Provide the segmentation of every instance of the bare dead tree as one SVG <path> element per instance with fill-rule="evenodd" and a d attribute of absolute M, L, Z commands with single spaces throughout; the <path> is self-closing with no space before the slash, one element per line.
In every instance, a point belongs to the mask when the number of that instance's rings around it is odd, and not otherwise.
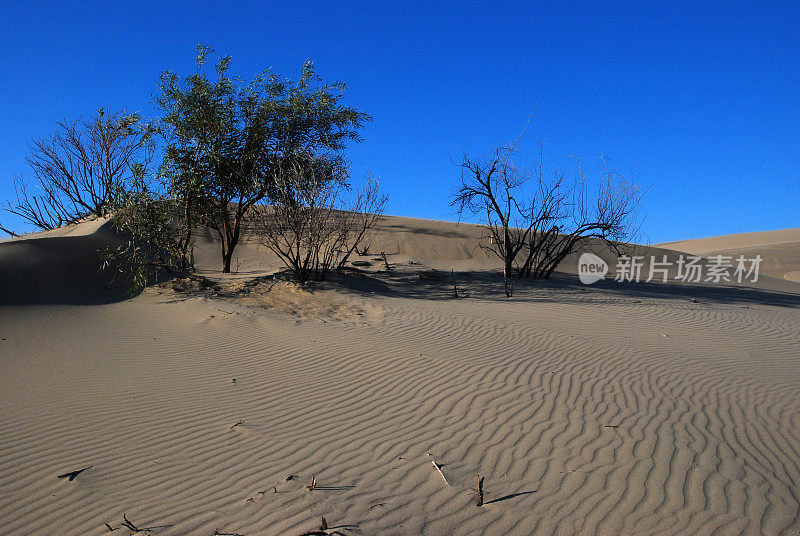
<path fill-rule="evenodd" d="M 342 181 L 335 179 L 336 170 L 329 167 L 325 161 L 293 160 L 287 163 L 278 178 L 272 206 L 264 208 L 258 230 L 260 242 L 276 254 L 303 284 L 312 279 L 322 281 L 331 270 L 340 271 L 369 231 L 377 222 L 383 213 L 387 197 L 378 193 L 378 184 L 370 175 L 365 185 L 348 199 L 348 190 Z"/>
<path fill-rule="evenodd" d="M 562 171 L 556 169 L 548 179 L 543 170 L 543 157 L 540 149 L 539 161 L 534 172 L 523 171 L 513 164 L 516 144 L 499 148 L 487 157 L 476 159 L 465 154 L 459 166 L 461 170 L 460 181 L 451 202 L 460 215 L 479 216 L 487 234 L 477 246 L 493 253 L 503 261 L 504 292 L 509 298 L 513 293 L 513 277 L 549 278 L 555 270 L 570 254 L 582 251 L 593 241 L 600 240 L 618 253 L 624 242 L 630 240 L 636 229 L 636 214 L 643 193 L 633 180 L 628 180 L 602 160 L 600 186 L 591 197 L 581 164 L 573 182 L 566 181 Z M 524 188 L 533 178 L 533 194 L 528 197 Z"/>
<path fill-rule="evenodd" d="M 518 268 L 518 275 L 533 278 L 549 278 L 555 270 L 569 255 L 582 252 L 592 243 L 600 241 L 617 254 L 621 254 L 626 243 L 632 240 L 637 230 L 637 212 L 643 193 L 634 180 L 627 179 L 615 169 L 609 168 L 607 160 L 602 157 L 600 168 L 601 180 L 594 195 L 590 197 L 584 172 L 579 162 L 575 180 L 570 184 L 566 183 L 562 172 L 556 172 L 551 181 L 544 181 L 539 173 L 537 182 L 538 194 L 531 202 L 527 217 L 534 225 L 527 245 L 525 258 Z"/>
<path fill-rule="evenodd" d="M 490 156 L 479 159 L 472 158 L 465 153 L 459 166 L 461 170 L 460 182 L 451 202 L 460 216 L 467 215 L 481 217 L 487 233 L 483 240 L 479 243 L 479 247 L 498 256 L 503 262 L 504 289 L 506 296 L 511 297 L 513 293 L 513 283 L 512 278 L 517 255 L 527 246 L 534 223 L 525 218 L 525 203 L 521 196 L 521 187 L 530 178 L 514 165 L 512 158 L 517 146 L 513 145 L 496 149 Z"/>
<path fill-rule="evenodd" d="M 147 166 L 152 158 L 152 129 L 147 125 L 143 125 L 137 114 L 109 113 L 101 109 L 88 119 L 57 122 L 55 131 L 49 136 L 34 139 L 27 160 L 31 177 L 17 177 L 14 181 L 16 200 L 6 204 L 4 210 L 21 218 L 28 223 L 40 229 L 50 229 L 75 222 L 89 215 L 106 216 L 112 211 L 122 189 L 138 167 Z"/>

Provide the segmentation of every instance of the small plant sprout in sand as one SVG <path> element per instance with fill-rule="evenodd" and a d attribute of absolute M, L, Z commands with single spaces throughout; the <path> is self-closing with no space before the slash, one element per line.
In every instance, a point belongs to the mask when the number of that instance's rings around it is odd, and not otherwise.
<path fill-rule="evenodd" d="M 324 515 L 321 519 L 321 523 L 319 528 L 315 530 L 308 531 L 301 534 L 298 536 L 346 536 L 345 534 L 337 530 L 330 529 L 327 521 Z"/>
<path fill-rule="evenodd" d="M 451 269 L 451 278 L 453 282 L 453 287 L 451 297 L 454 299 L 459 299 L 469 297 L 469 293 L 466 293 L 463 288 L 459 289 L 457 286 L 457 282 L 454 270 Z"/>

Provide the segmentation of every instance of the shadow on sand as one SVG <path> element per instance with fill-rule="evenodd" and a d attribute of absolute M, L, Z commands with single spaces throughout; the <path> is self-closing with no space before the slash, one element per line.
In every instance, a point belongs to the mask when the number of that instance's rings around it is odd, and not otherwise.
<path fill-rule="evenodd" d="M 101 271 L 102 251 L 108 246 L 121 245 L 123 238 L 108 221 L 96 231 L 86 235 L 23 238 L 0 243 L 0 306 L 48 305 L 97 305 L 124 301 L 130 297 L 126 292 L 123 284 L 114 281 L 114 271 Z M 159 276 L 163 281 L 167 276 Z"/>
<path fill-rule="evenodd" d="M 429 271 L 419 263 L 396 266 L 389 272 L 370 272 L 351 269 L 342 274 L 332 276 L 323 285 L 356 294 L 439 300 L 454 299 L 454 285 L 458 290 L 459 298 L 489 300 L 494 301 L 580 303 L 599 299 L 634 299 L 695 300 L 699 302 L 773 305 L 794 308 L 800 306 L 800 285 L 774 280 L 756 287 L 728 285 L 666 283 L 618 283 L 612 280 L 601 281 L 589 287 L 581 284 L 575 276 L 559 274 L 548 280 L 515 280 L 514 296 L 508 299 L 503 295 L 501 275 L 491 271 L 467 272 L 433 272 L 436 277 L 428 278 L 419 275 Z M 122 285 L 113 283 L 112 273 L 100 271 L 100 251 L 110 244 L 119 244 L 122 238 L 109 222 L 95 232 L 87 235 L 21 239 L 0 243 L 0 305 L 34 305 L 39 304 L 94 305 L 118 302 L 129 298 Z M 172 278 L 169 273 L 158 278 L 163 281 Z M 317 285 L 308 285 L 308 290 L 313 292 Z"/>
<path fill-rule="evenodd" d="M 726 304 L 760 304 L 795 308 L 800 306 L 800 284 L 797 291 L 735 285 L 689 284 L 675 282 L 619 283 L 613 280 L 604 280 L 589 286 L 581 284 L 575 275 L 555 274 L 550 280 L 515 280 L 513 297 L 507 299 L 503 293 L 501 274 L 489 271 L 442 273 L 439 281 L 421 279 L 419 270 L 395 270 L 391 272 L 367 273 L 349 273 L 331 278 L 330 284 L 355 293 L 418 299 L 454 300 L 454 285 L 458 290 L 459 296 L 466 299 L 503 300 L 523 302 L 585 303 L 601 297 L 606 300 L 617 298 L 629 300 L 634 299 L 691 300 L 699 302 Z M 776 286 L 790 286 L 778 280 Z"/>

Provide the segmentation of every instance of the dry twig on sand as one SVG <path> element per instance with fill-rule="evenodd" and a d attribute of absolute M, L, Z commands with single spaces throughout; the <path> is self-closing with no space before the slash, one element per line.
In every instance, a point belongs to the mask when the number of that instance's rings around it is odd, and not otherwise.
<path fill-rule="evenodd" d="M 483 506 L 484 502 L 484 493 L 483 489 L 484 481 L 484 477 L 482 477 L 478 476 L 478 483 L 477 490 L 478 488 L 477 506 L 479 507 Z"/>
<path fill-rule="evenodd" d="M 433 460 L 431 462 L 434 467 L 441 476 L 445 484 L 449 487 L 450 487 L 450 485 L 447 480 L 440 467 L 436 462 L 437 461 Z"/>
<path fill-rule="evenodd" d="M 141 529 L 140 529 L 129 520 L 128 519 L 125 514 L 123 514 L 123 518 L 124 522 L 123 521 L 122 526 L 124 526 L 135 533 L 141 532 Z"/>
<path fill-rule="evenodd" d="M 79 474 L 94 466 L 88 466 L 81 469 L 65 473 L 57 476 L 57 478 L 61 479 L 68 478 L 68 481 L 73 481 Z"/>
<path fill-rule="evenodd" d="M 299 536 L 347 536 L 340 532 L 329 528 L 328 523 L 324 515 L 321 519 L 321 524 L 319 529 L 306 532 Z M 331 532 L 327 531 L 331 530 Z"/>

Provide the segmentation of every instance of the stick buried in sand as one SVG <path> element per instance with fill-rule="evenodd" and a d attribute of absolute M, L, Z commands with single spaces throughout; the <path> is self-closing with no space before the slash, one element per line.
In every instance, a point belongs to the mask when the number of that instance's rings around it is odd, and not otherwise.
<path fill-rule="evenodd" d="M 244 421 L 243 420 L 239 420 L 238 422 L 232 425 L 229 429 L 231 430 L 236 427 L 244 425 Z"/>
<path fill-rule="evenodd" d="M 431 462 L 434 467 L 441 476 L 445 484 L 449 487 L 451 487 L 450 486 L 447 480 L 440 467 L 436 462 L 437 461 L 433 460 Z"/>
<path fill-rule="evenodd" d="M 141 532 L 141 529 L 140 529 L 129 520 L 128 519 L 124 513 L 123 516 L 124 521 L 122 525 L 130 530 L 135 533 Z"/>

